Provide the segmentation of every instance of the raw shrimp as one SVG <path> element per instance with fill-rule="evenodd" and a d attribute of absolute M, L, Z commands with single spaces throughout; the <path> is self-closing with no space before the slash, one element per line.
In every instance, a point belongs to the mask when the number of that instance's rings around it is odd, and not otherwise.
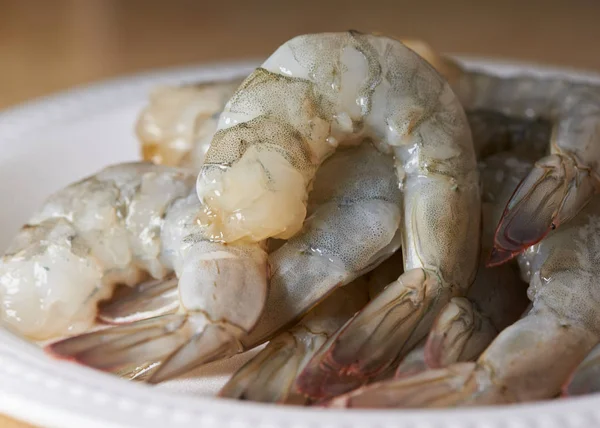
<path fill-rule="evenodd" d="M 216 235 L 228 242 L 243 238 L 257 240 L 269 237 L 288 238 L 299 232 L 306 213 L 307 192 L 319 165 L 340 146 L 358 142 L 365 136 L 371 136 L 396 155 L 399 176 L 408 193 L 413 186 L 434 191 L 431 200 L 445 200 L 432 211 L 449 213 L 438 216 L 453 224 L 453 229 L 465 231 L 478 223 L 455 218 L 450 214 L 457 203 L 463 213 L 477 207 L 475 158 L 464 112 L 443 78 L 425 61 L 397 41 L 383 37 L 349 32 L 299 36 L 285 43 L 259 68 L 247 78 L 228 103 L 220 118 L 219 129 L 211 144 L 198 180 L 198 194 L 209 210 L 207 214 Z M 406 197 L 410 208 L 422 198 Z"/>
<path fill-rule="evenodd" d="M 196 365 L 227 357 L 265 342 L 283 329 L 290 327 L 312 308 L 336 289 L 372 269 L 392 255 L 400 246 L 400 193 L 394 176 L 392 159 L 376 150 L 368 141 L 358 147 L 343 150 L 327 161 L 319 171 L 311 197 L 312 214 L 306 221 L 302 232 L 269 255 L 269 265 L 272 272 L 266 308 L 260 320 L 250 333 L 239 337 L 234 341 L 215 341 L 219 346 L 195 346 L 196 340 L 192 338 L 185 352 L 169 360 L 169 367 L 163 363 L 148 381 L 158 382 L 176 375 Z M 157 362 L 162 357 L 147 350 L 151 346 L 157 349 L 169 340 L 178 340 L 181 345 L 189 340 L 188 330 L 175 329 L 166 335 L 163 328 L 182 322 L 183 315 L 166 315 L 71 338 L 51 345 L 50 351 L 94 367 L 109 370 Z M 114 303 L 104 315 L 111 319 L 137 319 L 136 310 L 145 313 L 143 296 L 139 295 L 138 304 L 130 300 L 124 304 Z M 162 301 L 163 306 L 170 304 L 161 297 L 146 300 L 154 312 L 158 309 L 155 301 Z M 228 302 L 223 302 L 231 312 L 238 310 L 238 305 Z M 188 212 L 196 214 L 199 204 L 196 197 L 195 205 L 190 205 Z M 237 298 L 235 302 L 244 302 L 243 298 Z M 149 295 L 156 296 L 152 291 L 148 290 Z"/>
<path fill-rule="evenodd" d="M 403 192 L 403 250 L 405 272 L 394 286 L 390 286 L 361 312 L 338 339 L 329 367 L 342 373 L 376 373 L 387 368 L 406 341 L 409 349 L 425 335 L 438 311 L 453 297 L 464 294 L 475 278 L 478 258 L 480 226 L 480 199 L 475 155 L 470 132 L 464 111 L 447 83 L 426 61 L 397 41 L 383 37 L 350 32 L 300 36 L 284 44 L 258 69 L 248 77 L 226 106 L 198 179 L 198 194 L 209 212 L 205 213 L 214 236 L 229 242 L 241 239 L 257 240 L 269 237 L 287 238 L 297 233 L 305 216 L 307 191 L 319 166 L 338 146 L 356 143 L 364 135 L 373 136 L 382 150 L 394 153 L 398 180 Z M 369 314 L 383 306 L 393 308 L 385 323 Z"/>
<path fill-rule="evenodd" d="M 450 304 L 441 309 L 427 345 L 425 354 L 431 366 L 438 367 L 459 360 L 474 358 L 486 347 L 500 330 L 516 319 L 523 309 L 524 300 L 519 292 L 520 285 L 512 266 L 497 269 L 481 267 L 474 285 L 469 292 L 476 305 L 465 299 L 450 300 L 456 304 Z M 473 112 L 472 123 L 478 131 L 474 143 L 478 152 L 483 153 L 506 147 L 511 149 L 511 153 L 493 156 L 480 163 L 483 185 L 483 201 L 484 234 L 482 242 L 491 244 L 494 231 L 494 226 L 502 214 L 504 203 L 509 199 L 520 180 L 527 172 L 531 164 L 527 159 L 534 159 L 543 148 L 544 139 L 548 137 L 547 126 L 543 122 L 509 119 L 500 114 L 492 112 Z M 334 341 L 329 352 L 321 352 L 311 360 L 299 378 L 299 386 L 304 394 L 319 400 L 356 388 L 374 379 L 383 377 L 408 354 L 422 336 L 412 335 L 408 343 L 400 341 L 396 344 L 398 351 L 389 351 L 386 362 L 389 367 L 384 370 L 361 373 L 345 373 L 336 369 L 330 357 L 336 350 Z M 370 324 L 379 328 L 378 321 L 389 322 L 388 314 L 396 308 L 391 304 L 386 307 L 384 302 L 381 310 Z M 357 352 L 369 352 L 370 348 L 357 346 Z M 489 247 L 485 244 L 483 250 L 483 257 L 487 257 Z M 463 320 L 472 320 L 471 324 L 463 324 Z M 377 344 L 378 351 L 385 348 Z M 343 331 L 337 334 L 343 339 Z M 397 288 L 403 284 L 393 283 Z M 366 336 L 371 330 L 365 329 Z"/>
<path fill-rule="evenodd" d="M 0 295 L 2 299 L 2 319 L 18 332 L 32 339 L 42 340 L 80 332 L 89 328 L 94 322 L 97 303 L 111 295 L 115 284 L 133 285 L 148 277 L 163 278 L 173 270 L 162 258 L 160 230 L 163 222 L 162 217 L 172 202 L 193 191 L 194 178 L 191 172 L 145 164 L 125 164 L 105 169 L 96 175 L 69 186 L 50 197 L 14 239 L 0 263 Z"/>
<path fill-rule="evenodd" d="M 220 392 L 219 396 L 253 401 L 304 404 L 307 400 L 295 387 L 296 377 L 312 356 L 329 338 L 334 332 L 368 302 L 368 286 L 363 276 L 346 286 L 339 288 L 323 302 L 310 312 L 293 328 L 275 336 L 263 350 L 236 372 Z"/>
<path fill-rule="evenodd" d="M 242 79 L 237 78 L 229 80 L 214 82 L 157 88 L 151 93 L 149 103 L 140 114 L 136 126 L 136 133 L 141 143 L 141 150 L 144 160 L 166 165 L 188 167 L 197 169 L 202 165 L 207 150 L 217 128 L 218 118 L 226 103 L 241 83 Z"/>
<path fill-rule="evenodd" d="M 337 290 L 323 302 L 310 312 L 291 330 L 281 333 L 270 341 L 267 347 L 258 354 L 237 372 L 222 389 L 219 395 L 224 397 L 237 398 L 255 401 L 306 404 L 307 399 L 297 390 L 295 382 L 298 375 L 309 360 L 319 349 L 344 323 L 367 303 L 370 295 L 375 295 L 387 284 L 402 273 L 402 251 L 398 251 L 372 271 L 358 278 L 348 285 Z"/>
<path fill-rule="evenodd" d="M 562 388 L 562 396 L 576 396 L 600 392 L 600 345 L 596 345 L 576 369 L 570 376 Z"/>
<path fill-rule="evenodd" d="M 116 283 L 132 285 L 147 275 L 164 279 L 174 271 L 178 278 L 179 313 L 149 319 L 131 340 L 143 338 L 137 350 L 152 358 L 170 358 L 158 371 L 179 369 L 181 355 L 189 351 L 188 341 L 193 337 L 193 344 L 215 352 L 224 344 L 236 343 L 238 335 L 251 331 L 263 309 L 267 290 L 267 254 L 261 246 L 255 243 L 228 245 L 207 241 L 203 227 L 194 219 L 200 208 L 193 184 L 194 176 L 189 171 L 148 164 L 127 164 L 111 167 L 60 192 L 49 200 L 16 239 L 3 262 L 0 273 L 4 306 L 3 317 L 31 338 L 43 339 L 75 333 L 89 328 L 95 317 L 98 300 L 109 297 Z M 106 357 L 100 364 L 109 366 L 117 364 L 122 355 L 113 354 L 108 346 L 102 355 Z M 59 356 L 69 357 L 61 353 L 52 344 L 47 350 Z M 77 357 L 96 361 L 92 352 Z M 150 313 L 155 315 L 157 308 L 153 307 Z"/>
<path fill-rule="evenodd" d="M 523 312 L 527 303 L 525 287 L 519 277 L 518 268 L 513 264 L 486 269 L 482 259 L 474 285 L 470 288 L 467 297 L 455 297 L 441 310 L 429 333 L 427 341 L 421 349 L 407 354 L 410 349 L 403 349 L 398 358 L 403 358 L 397 370 L 397 375 L 405 375 L 404 370 L 414 372 L 423 367 L 441 367 L 459 361 L 467 361 L 477 358 L 501 330 L 516 320 Z M 502 212 L 504 204 L 531 164 L 517 159 L 511 153 L 508 159 L 506 155 L 495 155 L 480 164 L 483 182 L 483 200 L 484 238 L 493 236 L 494 226 Z M 379 374 L 361 377 L 341 375 L 337 372 L 329 373 L 329 363 L 326 352 L 320 351 L 308 364 L 300 376 L 299 387 L 306 394 L 315 399 L 321 399 L 334 396 L 373 380 Z M 482 148 L 500 141 L 489 137 L 486 141 L 479 141 Z M 490 128 L 498 130 L 503 129 L 508 122 L 499 122 L 493 119 L 489 124 L 502 126 Z M 506 139 L 502 145 L 510 145 L 517 142 Z M 484 248 L 484 259 L 489 249 Z M 507 139 L 509 135 L 502 133 Z M 509 168 L 515 170 L 514 175 Z"/>
<path fill-rule="evenodd" d="M 475 363 L 460 363 L 444 369 L 428 371 L 415 376 L 374 384 L 359 391 L 334 399 L 330 405 L 346 407 L 434 407 L 464 405 L 479 405 L 531 401 L 554 397 L 560 392 L 561 386 L 600 338 L 600 310 L 598 277 L 600 269 L 597 257 L 600 251 L 600 198 L 593 198 L 591 202 L 573 219 L 519 256 L 522 275 L 530 281 L 528 293 L 533 305 L 528 314 L 502 332 Z"/>
<path fill-rule="evenodd" d="M 573 218 L 600 189 L 600 85 L 583 81 L 575 82 L 559 77 L 547 77 L 532 75 L 498 76 L 486 72 L 466 69 L 450 59 L 441 57 L 425 44 L 417 42 L 412 47 L 442 70 L 466 110 L 494 110 L 512 116 L 524 118 L 545 118 L 552 122 L 554 127 L 548 155 L 538 160 L 527 177 L 522 182 L 508 203 L 495 235 L 495 250 L 490 260 L 492 264 L 502 263 L 539 241 L 551 230 Z"/>

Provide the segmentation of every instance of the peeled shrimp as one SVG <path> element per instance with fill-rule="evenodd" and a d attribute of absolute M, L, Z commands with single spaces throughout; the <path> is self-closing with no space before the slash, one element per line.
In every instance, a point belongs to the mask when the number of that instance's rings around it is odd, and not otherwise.
<path fill-rule="evenodd" d="M 207 241 L 203 226 L 195 220 L 200 207 L 193 184 L 193 176 L 187 171 L 149 164 L 126 164 L 112 167 L 67 188 L 53 196 L 16 238 L 0 268 L 4 320 L 32 339 L 45 339 L 74 334 L 88 329 L 94 321 L 98 302 L 109 297 L 116 283 L 132 285 L 149 276 L 170 282 L 169 276 L 174 272 L 177 276 L 179 309 L 177 313 L 150 319 L 141 329 L 144 339 L 136 350 L 151 360 L 160 359 L 163 363 L 155 375 L 185 369 L 187 352 L 199 345 L 207 352 L 216 352 L 225 343 L 237 343 L 237 337 L 253 328 L 265 305 L 267 288 L 267 253 L 260 245 L 252 243 L 229 245 Z M 76 358 L 106 367 L 120 366 L 123 356 L 107 345 L 95 343 L 104 349 L 99 353 L 78 351 Z M 76 350 L 59 346 L 59 342 L 46 348 L 56 356 L 68 357 Z M 155 291 L 157 285 L 145 289 Z M 149 312 L 155 315 L 156 306 Z"/>
<path fill-rule="evenodd" d="M 163 255 L 161 237 L 162 217 L 174 201 L 189 194 L 193 188 L 194 178 L 190 172 L 146 164 L 125 164 L 108 168 L 93 176 L 72 185 L 52 195 L 15 237 L 0 262 L 0 295 L 2 299 L 1 315 L 4 322 L 20 333 L 32 339 L 43 340 L 84 331 L 92 326 L 95 319 L 97 303 L 111 296 L 115 284 L 133 285 L 148 277 L 163 278 L 173 270 Z"/>
<path fill-rule="evenodd" d="M 375 267 L 393 254 L 400 247 L 400 193 L 394 177 L 392 159 L 376 150 L 370 143 L 366 142 L 360 146 L 341 151 L 327 162 L 319 172 L 312 194 L 311 215 L 304 224 L 303 232 L 285 243 L 268 256 L 271 274 L 268 297 L 260 320 L 251 331 L 230 341 L 216 336 L 209 345 L 201 343 L 183 321 L 186 317 L 178 314 L 148 319 L 74 337 L 51 345 L 50 351 L 94 367 L 112 371 L 162 360 L 169 347 L 165 347 L 165 342 L 177 340 L 180 347 L 185 342 L 188 350 L 159 367 L 148 381 L 158 382 L 176 375 L 194 366 L 233 355 L 264 343 L 282 330 L 291 326 L 339 286 L 346 284 Z M 142 314 L 157 311 L 157 301 L 164 305 L 171 305 L 162 293 L 154 293 L 151 288 L 124 303 L 114 302 L 104 314 L 105 318 L 128 321 L 143 318 Z M 236 312 L 244 301 L 243 297 L 229 301 L 221 301 L 227 311 Z M 196 198 L 195 206 L 191 202 L 186 212 L 194 219 L 200 205 Z M 182 294 L 180 282 L 180 297 L 183 303 L 188 295 Z M 147 312 L 144 302 L 153 309 Z M 165 334 L 166 325 L 173 330 Z M 153 353 L 160 347 L 162 354 Z M 205 287 L 212 291 L 212 284 Z M 144 293 L 152 298 L 146 299 Z"/>
<path fill-rule="evenodd" d="M 157 88 L 151 93 L 149 103 L 140 114 L 136 124 L 136 134 L 141 143 L 141 150 L 144 160 L 159 164 L 195 168 L 199 168 L 202 164 L 211 141 L 217 128 L 218 118 L 226 103 L 241 83 L 241 79 L 230 80 L 197 84 L 191 84 L 174 87 L 163 87 Z"/>

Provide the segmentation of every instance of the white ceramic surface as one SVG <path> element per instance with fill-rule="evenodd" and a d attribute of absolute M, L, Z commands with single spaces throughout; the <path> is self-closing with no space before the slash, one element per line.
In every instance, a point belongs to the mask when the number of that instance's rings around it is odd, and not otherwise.
<path fill-rule="evenodd" d="M 600 426 L 600 396 L 507 407 L 436 411 L 337 411 L 263 405 L 212 398 L 229 374 L 250 357 L 251 353 L 206 367 L 180 379 L 154 387 L 126 382 L 102 373 L 70 363 L 51 360 L 37 347 L 0 328 L 0 412 L 38 424 L 61 427 L 172 427 L 291 428 L 407 427 L 421 428 L 496 427 L 554 427 L 567 428 Z M 180 69 L 130 77 L 71 91 L 27 104 L 0 114 L 0 251 L 5 248 L 13 234 L 48 194 L 111 163 L 140 159 L 132 127 L 137 115 L 146 102 L 149 90 L 159 84 L 214 80 L 247 73 L 255 63 L 237 63 L 204 67 Z M 484 67 L 500 73 L 525 71 L 543 74 L 568 74 L 570 78 L 600 81 L 600 76 L 526 65 L 464 59 L 469 66 Z"/>

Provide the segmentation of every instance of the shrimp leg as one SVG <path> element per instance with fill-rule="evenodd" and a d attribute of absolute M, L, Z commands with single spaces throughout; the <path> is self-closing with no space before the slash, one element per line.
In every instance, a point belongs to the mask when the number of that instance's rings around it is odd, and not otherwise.
<path fill-rule="evenodd" d="M 150 281 L 140 284 L 135 287 L 130 289 L 124 294 L 117 296 L 113 295 L 110 301 L 99 303 L 97 317 L 101 321 L 108 324 L 124 324 L 145 319 L 176 312 L 179 308 L 178 293 L 178 280 L 175 275 L 163 279 Z"/>

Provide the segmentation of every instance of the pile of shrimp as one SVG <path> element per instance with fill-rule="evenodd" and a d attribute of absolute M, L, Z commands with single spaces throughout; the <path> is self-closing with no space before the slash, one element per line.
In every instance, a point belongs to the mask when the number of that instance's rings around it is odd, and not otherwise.
<path fill-rule="evenodd" d="M 5 326 L 32 340 L 41 341 L 48 354 L 153 385 L 186 373 L 192 369 L 267 344 L 231 377 L 218 395 L 234 399 L 331 407 L 396 408 L 470 406 L 533 401 L 600 391 L 600 309 L 600 88 L 589 83 L 530 75 L 500 76 L 466 67 L 419 42 L 354 32 L 301 35 L 283 44 L 245 79 L 160 88 L 153 92 L 135 127 L 145 162 L 113 165 L 53 194 L 15 237 L 0 263 L 0 311 Z"/>

